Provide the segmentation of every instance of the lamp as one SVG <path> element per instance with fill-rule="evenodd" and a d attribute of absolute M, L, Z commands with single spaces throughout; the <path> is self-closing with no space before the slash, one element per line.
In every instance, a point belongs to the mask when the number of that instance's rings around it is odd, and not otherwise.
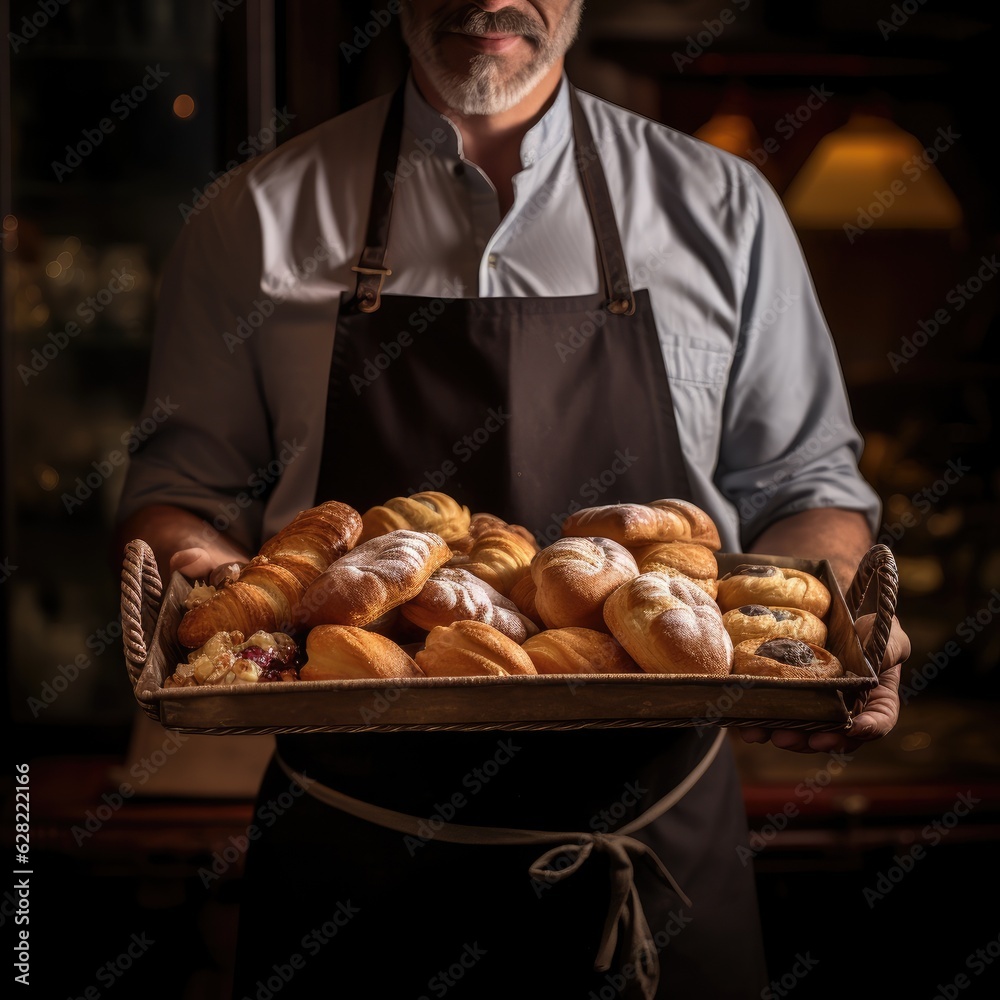
<path fill-rule="evenodd" d="M 719 111 L 694 132 L 694 136 L 731 153 L 747 158 L 748 151 L 760 146 L 761 140 L 750 118 L 740 113 Z"/>
<path fill-rule="evenodd" d="M 802 229 L 904 229 L 953 230 L 962 225 L 962 207 L 934 164 L 955 140 L 942 128 L 926 148 L 913 136 L 883 116 L 856 111 L 845 125 L 823 137 L 784 193 L 785 207 L 794 225 Z"/>

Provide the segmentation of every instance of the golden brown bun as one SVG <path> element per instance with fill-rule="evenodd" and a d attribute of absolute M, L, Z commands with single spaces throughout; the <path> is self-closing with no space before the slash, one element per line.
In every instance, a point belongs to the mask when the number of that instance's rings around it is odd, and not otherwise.
<path fill-rule="evenodd" d="M 463 568 L 446 565 L 435 571 L 427 581 L 417 596 L 401 606 L 400 612 L 407 620 L 428 631 L 438 626 L 447 625 L 460 620 L 476 620 L 492 626 L 519 644 L 538 631 L 538 626 L 519 610 L 514 602 L 498 592 L 483 580 Z"/>
<path fill-rule="evenodd" d="M 799 679 L 811 679 L 844 676 L 843 666 L 835 655 L 818 645 L 791 638 L 778 638 L 762 641 L 758 639 L 746 640 L 735 646 L 732 674 L 737 675 L 766 676 Z"/>
<path fill-rule="evenodd" d="M 641 573 L 658 571 L 673 576 L 682 576 L 691 580 L 703 589 L 713 599 L 717 597 L 718 583 L 718 563 L 713 551 L 707 546 L 698 542 L 672 541 L 653 543 L 630 548 Z"/>
<path fill-rule="evenodd" d="M 241 571 L 237 579 L 216 590 L 208 600 L 184 613 L 178 628 L 178 641 L 188 648 L 198 648 L 220 631 L 239 631 L 247 635 L 257 632 L 294 631 L 299 605 L 308 587 L 328 566 L 353 548 L 362 531 L 362 515 L 348 505 L 333 500 L 301 512 L 284 528 L 264 543 L 259 552 Z"/>
<path fill-rule="evenodd" d="M 605 602 L 604 615 L 611 633 L 646 672 L 716 675 L 729 675 L 732 666 L 733 644 L 724 626 L 718 606 L 700 587 L 686 579 L 653 572 L 640 575 L 621 586 Z"/>
<path fill-rule="evenodd" d="M 417 663 L 426 676 L 470 676 L 489 675 L 496 676 L 533 674 L 537 672 L 528 654 L 516 643 L 491 626 L 475 621 L 458 621 L 449 625 L 436 627 L 428 633 L 424 647 L 414 655 Z"/>
<path fill-rule="evenodd" d="M 743 605 L 723 614 L 723 621 L 735 645 L 747 640 L 763 641 L 770 638 L 789 637 L 825 647 L 827 637 L 827 627 L 822 620 L 810 612 L 797 608 L 767 607 L 760 605 Z"/>
<path fill-rule="evenodd" d="M 533 559 L 530 570 L 536 588 L 535 602 L 538 612 L 547 628 L 579 627 L 600 631 L 608 630 L 603 615 L 604 602 L 611 593 L 624 583 L 638 575 L 638 567 L 632 554 L 622 545 L 605 537 L 565 537 L 555 541 L 540 551 Z"/>
<path fill-rule="evenodd" d="M 618 642 L 607 632 L 575 627 L 545 629 L 522 643 L 522 648 L 529 656 L 539 674 L 549 674 L 632 673 L 641 672 L 639 667 L 628 655 Z"/>
<path fill-rule="evenodd" d="M 453 553 L 451 565 L 465 569 L 482 579 L 502 595 L 509 596 L 510 590 L 539 550 L 538 544 L 523 527 L 509 524 L 489 514 L 476 514 L 472 520 L 469 535 L 471 542 L 467 553 Z"/>
<path fill-rule="evenodd" d="M 451 558 L 451 550 L 439 535 L 399 528 L 360 543 L 350 552 L 327 567 L 308 588 L 300 604 L 300 622 L 307 628 L 328 624 L 348 625 L 360 627 L 369 624 L 417 595 L 432 573 Z"/>
<path fill-rule="evenodd" d="M 717 527 L 711 517 L 704 511 L 688 501 L 676 499 L 662 499 L 643 504 L 625 503 L 584 508 L 568 516 L 562 524 L 563 536 L 600 536 L 610 538 L 626 546 L 648 543 L 680 540 L 698 542 L 717 552 L 722 547 Z"/>
<path fill-rule="evenodd" d="M 830 608 L 831 594 L 827 587 L 815 576 L 800 570 L 751 562 L 749 558 L 747 563 L 741 564 L 720 579 L 717 600 L 721 611 L 726 612 L 744 605 L 758 604 L 768 607 L 797 608 L 808 611 L 822 619 Z"/>
<path fill-rule="evenodd" d="M 538 611 L 535 599 L 537 591 L 529 566 L 524 569 L 521 575 L 511 587 L 509 597 L 523 614 L 533 621 L 540 628 L 545 628 L 544 623 Z"/>
<path fill-rule="evenodd" d="M 446 494 L 433 491 L 415 493 L 407 497 L 398 497 L 387 500 L 385 504 L 371 508 L 363 514 L 363 530 L 360 541 L 365 541 L 393 530 L 407 529 L 434 533 L 447 542 L 462 538 L 467 534 L 470 521 L 470 511 Z"/>
<path fill-rule="evenodd" d="M 394 642 L 383 635 L 352 626 L 322 625 L 311 630 L 306 637 L 306 662 L 299 670 L 300 680 L 318 680 L 360 678 L 396 678 L 421 676 L 421 672 L 413 659 Z"/>

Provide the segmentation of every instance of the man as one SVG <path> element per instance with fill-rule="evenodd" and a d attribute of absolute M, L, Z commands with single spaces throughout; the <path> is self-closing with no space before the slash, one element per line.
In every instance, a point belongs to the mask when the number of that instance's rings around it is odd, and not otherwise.
<path fill-rule="evenodd" d="M 404 89 L 339 116 L 240 172 L 184 230 L 164 281 L 148 399 L 169 394 L 176 409 L 133 460 L 122 503 L 121 537 L 147 539 L 163 568 L 195 578 L 248 555 L 303 508 L 326 498 L 363 509 L 396 495 L 438 488 L 552 541 L 566 512 L 601 503 L 685 496 L 712 514 L 727 550 L 828 558 L 845 588 L 872 541 L 880 506 L 856 469 L 859 450 L 833 348 L 793 234 L 776 197 L 749 164 L 577 91 L 563 75 L 563 57 L 577 32 L 582 0 L 413 1 L 400 12 L 413 67 Z M 586 997 L 610 989 L 647 996 L 758 997 L 766 982 L 752 873 L 739 859 L 747 828 L 732 754 L 701 729 L 615 731 L 319 734 L 278 738 L 278 758 L 265 777 L 260 806 L 291 790 L 297 801 L 250 847 L 234 997 L 251 996 L 277 967 L 292 969 L 281 996 L 317 996 L 319 987 L 391 997 L 433 995 L 460 982 L 472 996 Z M 666 886 L 644 862 L 599 853 L 554 886 L 526 874 L 544 848 L 451 843 L 442 821 L 487 828 L 594 832 L 613 805 L 625 824 L 651 809 L 700 766 L 705 772 L 671 808 L 631 833 L 666 865 L 677 887 Z M 909 648 L 896 630 L 879 687 L 847 735 L 746 731 L 744 737 L 807 752 L 850 748 L 888 732 L 896 720 L 898 670 Z M 427 820 L 441 834 L 414 838 L 373 817 L 372 806 Z M 609 876 L 634 863 L 638 897 L 629 889 L 605 930 Z M 303 790 L 304 777 L 355 801 L 340 809 Z"/>

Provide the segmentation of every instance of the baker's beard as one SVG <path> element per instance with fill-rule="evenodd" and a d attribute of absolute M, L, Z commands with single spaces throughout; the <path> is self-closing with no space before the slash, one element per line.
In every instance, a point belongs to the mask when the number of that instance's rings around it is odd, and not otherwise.
<path fill-rule="evenodd" d="M 502 113 L 514 107 L 536 87 L 555 62 L 565 55 L 578 32 L 583 0 L 572 0 L 554 33 L 549 37 L 542 22 L 510 7 L 490 13 L 472 5 L 447 15 L 415 23 L 408 4 L 405 0 L 400 11 L 402 33 L 413 59 L 419 63 L 448 107 L 462 115 L 488 115 Z M 502 55 L 480 54 L 472 57 L 465 73 L 455 72 L 445 65 L 438 47 L 442 34 L 457 27 L 469 33 L 513 32 L 525 36 L 535 51 L 526 64 L 512 71 L 505 69 L 506 57 Z"/>

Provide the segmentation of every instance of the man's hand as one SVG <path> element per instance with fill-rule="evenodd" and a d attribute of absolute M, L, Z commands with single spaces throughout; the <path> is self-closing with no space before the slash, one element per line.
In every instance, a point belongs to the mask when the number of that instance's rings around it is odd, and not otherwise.
<path fill-rule="evenodd" d="M 170 573 L 177 572 L 192 580 L 208 580 L 216 569 L 223 566 L 238 565 L 245 565 L 249 558 L 236 546 L 215 544 L 202 547 L 195 547 L 178 550 L 170 559 L 168 565 Z"/>
<path fill-rule="evenodd" d="M 910 656 L 911 646 L 909 639 L 894 616 L 879 673 L 879 685 L 870 692 L 863 711 L 856 716 L 848 732 L 810 732 L 795 730 L 776 730 L 754 727 L 738 730 L 746 743 L 765 743 L 769 741 L 779 748 L 806 753 L 823 752 L 850 753 L 866 743 L 881 738 L 890 732 L 898 721 L 899 705 L 898 690 L 902 663 Z M 858 618 L 855 624 L 862 647 L 866 643 L 874 622 L 875 615 L 866 615 Z"/>
<path fill-rule="evenodd" d="M 118 527 L 116 532 L 117 548 L 114 558 L 119 567 L 121 551 L 129 539 L 142 538 L 153 550 L 161 578 L 165 583 L 175 571 L 190 579 L 207 579 L 218 567 L 234 563 L 246 564 L 250 557 L 237 542 L 216 530 L 195 514 L 185 510 L 167 505 L 154 505 L 140 510 Z"/>

